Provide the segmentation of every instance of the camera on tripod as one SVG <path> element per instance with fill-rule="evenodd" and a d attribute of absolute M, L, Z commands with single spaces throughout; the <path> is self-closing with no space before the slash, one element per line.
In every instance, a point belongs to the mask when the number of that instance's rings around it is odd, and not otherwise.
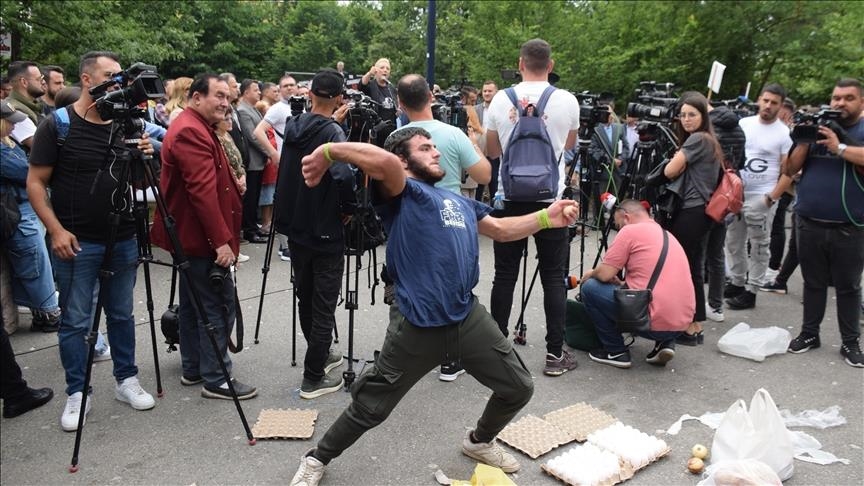
<path fill-rule="evenodd" d="M 436 95 L 435 96 L 435 101 L 432 106 L 433 117 L 438 120 L 466 131 L 468 122 L 467 116 L 463 102 L 463 95 L 462 90 L 465 80 L 463 79 L 460 86 L 452 86 L 448 90 Z"/>
<path fill-rule="evenodd" d="M 675 85 L 672 83 L 660 83 L 659 85 L 654 81 L 643 81 L 635 92 L 638 102 L 634 102 L 628 103 L 627 110 L 627 116 L 649 121 L 666 124 L 670 124 L 673 120 L 677 112 L 676 105 L 678 101 L 678 97 L 673 90 Z"/>
<path fill-rule="evenodd" d="M 793 121 L 794 125 L 791 135 L 792 140 L 796 143 L 815 143 L 817 140 L 826 138 L 818 132 L 819 126 L 826 126 L 837 134 L 840 139 L 847 133 L 837 122 L 843 114 L 838 110 L 834 110 L 824 107 L 815 113 L 811 113 L 803 110 L 796 112 L 793 116 Z"/>
<path fill-rule="evenodd" d="M 114 75 L 108 80 L 90 89 L 89 93 L 95 100 L 95 107 L 103 120 L 110 120 L 126 118 L 143 118 L 146 114 L 146 109 L 137 106 L 151 99 L 156 100 L 165 97 L 164 85 L 161 78 L 158 74 L 155 66 L 145 64 L 141 62 L 137 62 L 123 71 Z M 117 85 L 122 88 L 108 92 L 109 87 Z"/>
<path fill-rule="evenodd" d="M 291 112 L 291 116 L 297 116 L 302 113 L 311 111 L 311 100 L 304 96 L 300 95 L 294 95 L 288 98 L 288 103 L 290 107 Z"/>
<path fill-rule="evenodd" d="M 605 124 L 609 122 L 611 112 L 608 105 L 600 102 L 601 95 L 592 93 L 587 91 L 575 94 L 580 104 L 580 128 L 584 126 L 586 130 L 592 130 L 598 124 Z"/>

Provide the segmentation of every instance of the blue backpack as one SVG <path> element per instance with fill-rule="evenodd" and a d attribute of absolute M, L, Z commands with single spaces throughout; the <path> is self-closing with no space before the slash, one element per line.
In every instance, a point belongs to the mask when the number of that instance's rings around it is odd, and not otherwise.
<path fill-rule="evenodd" d="M 70 123 L 70 118 L 66 106 L 55 110 L 53 113 L 55 124 L 55 133 L 57 146 L 62 148 L 69 131 Z"/>
<path fill-rule="evenodd" d="M 559 160 L 555 156 L 555 151 L 542 118 L 546 104 L 556 88 L 549 85 L 541 95 L 536 105 L 528 105 L 525 109 L 521 108 L 513 88 L 506 88 L 505 92 L 516 109 L 518 120 L 509 138 L 507 148 L 501 156 L 501 180 L 505 199 L 520 202 L 532 202 L 553 199 L 557 196 L 559 180 Z"/>

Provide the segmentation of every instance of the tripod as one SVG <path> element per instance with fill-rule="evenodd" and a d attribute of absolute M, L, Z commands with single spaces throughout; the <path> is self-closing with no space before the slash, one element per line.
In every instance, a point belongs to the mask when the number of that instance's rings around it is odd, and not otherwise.
<path fill-rule="evenodd" d="M 133 166 L 143 168 L 143 173 L 134 175 L 143 177 L 146 187 L 152 191 L 174 250 L 174 266 L 188 279 L 189 262 L 182 249 L 173 219 L 170 215 L 158 189 L 157 179 L 150 163 L 150 156 L 145 157 L 136 149 L 144 127 L 142 120 L 130 117 L 113 124 L 103 167 L 99 169 L 92 187 L 94 189 L 108 164 L 111 152 L 116 149 L 114 142 L 119 135 L 123 140 L 126 149 L 115 155 L 121 169 L 109 218 L 108 236 L 99 273 L 100 290 L 96 300 L 91 329 L 85 339 L 88 344 L 88 351 L 81 405 L 79 414 L 72 460 L 69 469 L 72 473 L 77 472 L 79 455 L 94 358 L 96 339 L 98 334 L 105 288 L 113 273 L 111 266 L 121 218 L 130 206 L 128 201 L 133 179 Z M 151 341 L 154 347 L 155 366 L 157 370 L 158 396 L 162 398 L 161 381 L 158 363 L 152 300 L 152 292 L 149 276 L 149 264 L 152 260 L 149 243 L 149 233 L 140 231 L 143 226 L 149 226 L 146 221 L 146 203 L 142 203 L 144 213 L 137 225 L 139 252 L 144 251 L 145 275 L 151 332 Z M 207 319 L 200 296 L 194 285 L 189 285 L 195 306 L 207 332 L 216 355 L 221 357 L 215 337 L 215 328 Z M 250 445 L 256 442 L 252 435 L 224 362 L 219 358 L 220 366 L 242 422 Z"/>

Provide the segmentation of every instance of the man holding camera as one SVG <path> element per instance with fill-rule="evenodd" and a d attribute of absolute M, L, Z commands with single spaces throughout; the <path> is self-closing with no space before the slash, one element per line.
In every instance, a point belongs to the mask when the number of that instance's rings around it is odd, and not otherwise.
<path fill-rule="evenodd" d="M 467 137 L 460 129 L 435 119 L 432 112 L 433 97 L 426 79 L 418 74 L 410 74 L 400 78 L 397 88 L 400 106 L 410 121 L 402 130 L 412 127 L 422 128 L 430 133 L 432 140 L 440 154 L 439 164 L 444 173 L 443 178 L 434 185 L 460 195 L 461 176 L 464 171 L 478 183 L 488 183 L 491 177 L 491 166 L 477 143 L 478 134 L 469 126 Z M 442 364 L 439 377 L 441 381 L 453 381 L 465 371 L 459 362 L 453 361 Z"/>
<path fill-rule="evenodd" d="M 345 141 L 345 134 L 334 117 L 345 116 L 347 105 L 337 111 L 342 105 L 343 79 L 334 69 L 323 69 L 313 77 L 310 93 L 312 110 L 289 119 L 285 127 L 285 137 L 277 183 L 275 228 L 281 234 L 287 235 L 292 261 L 301 327 L 307 343 L 300 397 L 310 399 L 338 391 L 345 384 L 342 375 L 330 372 L 342 364 L 342 353 L 330 350 L 335 324 L 335 314 L 344 266 L 344 227 L 346 204 L 354 201 L 354 174 L 346 164 L 335 164 L 327 171 L 318 187 L 304 185 L 300 160 L 324 143 Z"/>
<path fill-rule="evenodd" d="M 162 216 L 157 212 L 151 234 L 153 243 L 172 253 L 182 250 L 188 261 L 187 269 L 180 272 L 179 293 L 180 348 L 182 361 L 181 384 L 188 386 L 203 383 L 202 398 L 233 399 L 229 387 L 218 360 L 222 360 L 230 375 L 232 363 L 227 351 L 228 341 L 235 319 L 235 288 L 229 272 L 238 255 L 242 208 L 241 196 L 228 159 L 213 129 L 224 118 L 230 108 L 229 84 L 212 73 L 197 76 L 189 89 L 187 108 L 171 124 L 163 142 L 160 187 L 169 213 L 176 222 L 176 230 L 182 249 L 174 249 Z M 242 400 L 256 396 L 257 389 L 231 378 L 237 397 Z M 203 308 L 198 309 L 194 297 L 197 293 Z M 216 351 L 208 335 L 212 332 L 217 345 Z"/>
<path fill-rule="evenodd" d="M 759 114 L 740 120 L 739 125 L 745 135 L 745 162 L 740 172 L 744 187 L 744 204 L 741 212 L 727 228 L 726 241 L 727 262 L 729 266 L 730 282 L 723 291 L 729 309 L 738 310 L 754 308 L 759 287 L 765 283 L 765 276 L 769 260 L 770 231 L 776 209 L 774 205 L 791 184 L 791 178 L 781 173 L 780 167 L 785 164 L 787 155 L 792 143 L 788 128 L 777 116 L 787 93 L 780 84 L 772 83 L 763 88 L 758 100 Z"/>
<path fill-rule="evenodd" d="M 36 131 L 27 182 L 29 200 L 49 233 L 62 316 L 58 336 L 61 361 L 65 371 L 67 400 L 60 422 L 64 431 L 77 431 L 84 391 L 84 384 L 90 346 L 88 339 L 94 316 L 94 292 L 98 292 L 105 313 L 107 333 L 112 348 L 113 372 L 116 381 L 115 398 L 129 404 L 136 410 L 146 410 L 155 407 L 155 401 L 139 384 L 135 359 L 135 323 L 133 315 L 133 292 L 137 271 L 138 249 L 135 237 L 135 222 L 131 210 L 129 181 L 118 180 L 125 172 L 122 161 L 105 167 L 106 156 L 127 152 L 121 137 L 114 135 L 114 122 L 103 119 L 98 109 L 94 109 L 94 95 L 90 90 L 112 79 L 122 71 L 116 53 L 96 51 L 83 54 L 79 69 L 82 90 L 78 101 L 68 107 L 69 123 L 65 137 L 58 138 L 58 128 L 54 117 L 49 117 Z M 145 132 L 137 149 L 152 155 L 153 149 Z M 124 87 L 115 83 L 107 86 L 107 92 Z M 92 402 L 88 395 L 84 415 L 88 415 Z M 105 223 L 115 219 L 116 227 Z M 110 255 L 110 261 L 104 261 L 106 253 Z"/>
<path fill-rule="evenodd" d="M 825 313 L 828 286 L 835 286 L 837 315 L 842 342 L 840 351 L 846 363 L 854 367 L 864 367 L 864 356 L 860 348 L 861 279 L 864 266 L 864 166 L 864 132 L 862 85 L 857 79 L 845 78 L 836 82 L 831 98 L 831 109 L 839 111 L 839 119 L 829 126 L 818 125 L 818 139 L 815 143 L 796 141 L 785 168 L 785 173 L 790 176 L 802 170 L 797 192 L 796 215 L 797 249 L 804 283 L 803 304 L 803 320 L 801 332 L 789 345 L 788 352 L 801 353 L 820 347 L 820 325 Z"/>
<path fill-rule="evenodd" d="M 528 402 L 533 394 L 533 381 L 511 344 L 499 331 L 495 322 L 472 292 L 479 279 L 479 233 L 500 240 L 517 240 L 545 228 L 565 227 L 578 216 L 578 205 L 573 201 L 560 201 L 533 213 L 510 218 L 496 218 L 489 215 L 492 208 L 433 185 L 445 176 L 439 164 L 440 155 L 426 130 L 412 126 L 395 132 L 387 139 L 384 150 L 369 144 L 348 143 L 326 144 L 303 159 L 302 174 L 307 185 L 314 188 L 337 160 L 355 164 L 377 182 L 374 187 L 381 203 L 379 212 L 388 231 L 387 263 L 396 285 L 397 305 L 390 306 L 390 322 L 384 342 L 374 364 L 361 375 L 352 387 L 352 402 L 325 434 L 316 447 L 305 454 L 290 485 L 316 486 L 324 473 L 325 465 L 340 455 L 365 433 L 385 420 L 409 390 L 448 354 L 458 356 L 469 373 L 493 390 L 482 416 L 461 443 L 463 454 L 511 473 L 519 470 L 519 462 L 495 442 L 495 437 Z"/>
<path fill-rule="evenodd" d="M 614 219 L 619 231 L 600 264 L 595 268 L 586 272 L 581 278 L 581 295 L 603 348 L 589 351 L 589 357 L 592 361 L 620 368 L 631 368 L 630 352 L 616 324 L 616 303 L 613 292 L 623 283 L 616 277 L 620 271 L 624 270 L 627 287 L 633 289 L 646 289 L 656 266 L 663 247 L 663 230 L 651 217 L 640 201 L 624 200 L 615 210 Z M 652 292 L 652 299 L 649 305 L 652 329 L 639 335 L 655 341 L 655 347 L 645 358 L 646 362 L 662 367 L 675 356 L 675 338 L 689 326 L 695 307 L 695 292 L 690 280 L 689 264 L 685 252 L 675 237 L 667 233 L 668 239 L 667 255 Z"/>

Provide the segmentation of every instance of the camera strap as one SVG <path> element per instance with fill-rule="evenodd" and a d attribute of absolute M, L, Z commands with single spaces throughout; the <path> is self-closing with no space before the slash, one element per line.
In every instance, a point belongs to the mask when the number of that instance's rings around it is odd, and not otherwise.
<path fill-rule="evenodd" d="M 232 341 L 230 333 L 228 337 L 228 348 L 232 353 L 237 354 L 243 350 L 243 342 L 244 332 L 242 311 L 237 290 L 236 279 L 236 271 L 232 268 L 231 272 L 234 290 L 233 294 L 235 309 L 235 316 L 236 344 Z M 227 305 L 222 306 L 223 319 L 226 324 L 228 323 L 228 312 Z"/>

